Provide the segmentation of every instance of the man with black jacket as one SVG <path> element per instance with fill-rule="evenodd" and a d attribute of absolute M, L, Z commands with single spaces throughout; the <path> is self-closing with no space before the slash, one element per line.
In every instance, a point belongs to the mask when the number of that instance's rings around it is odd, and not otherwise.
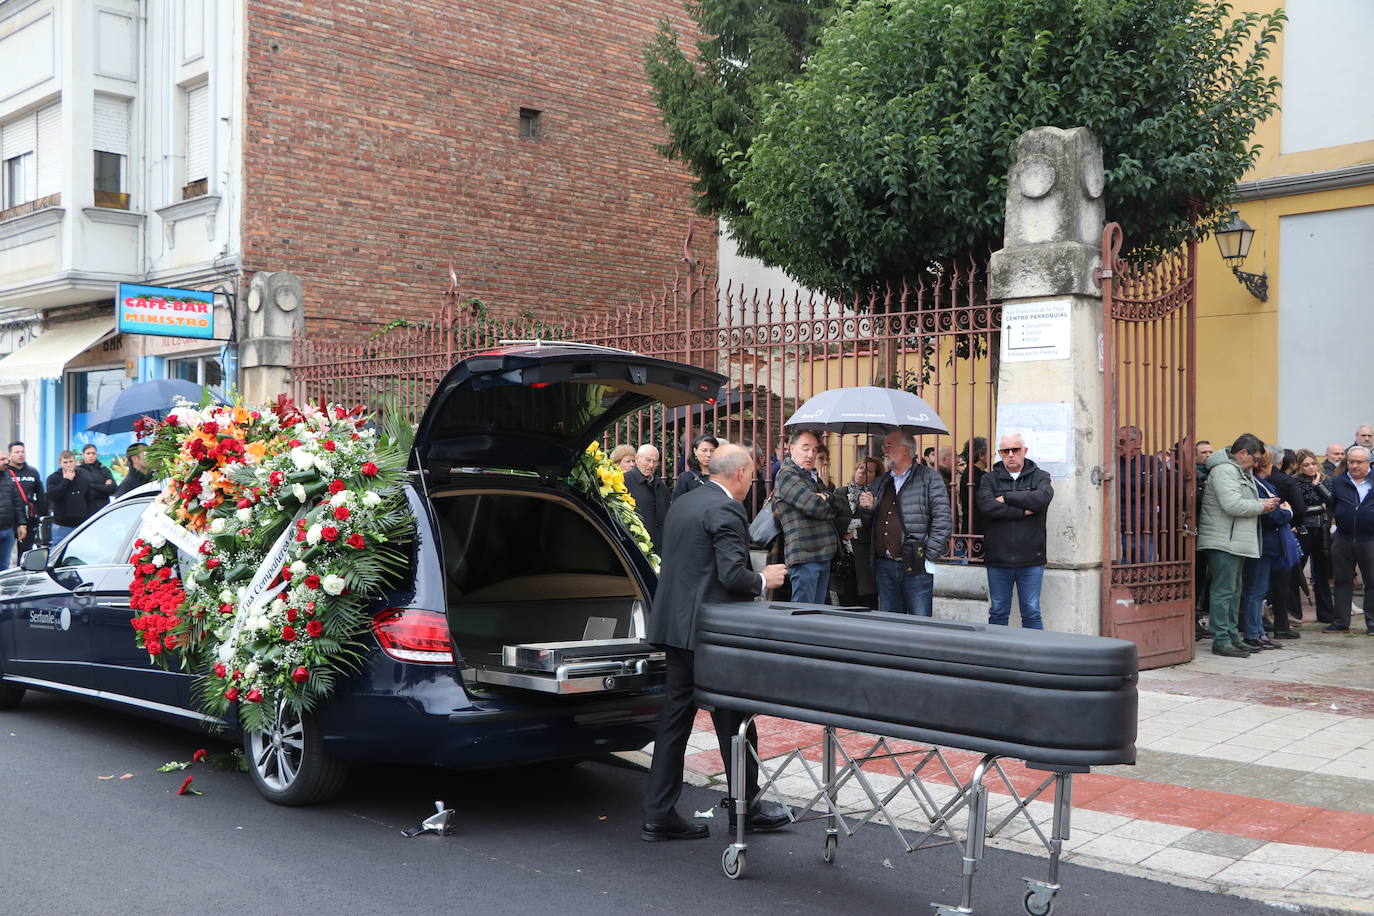
<path fill-rule="evenodd" d="M 78 472 L 75 454 L 69 450 L 64 450 L 59 455 L 60 468 L 47 478 L 47 497 L 53 513 L 51 543 L 58 544 L 87 517 L 88 495 L 85 476 Z"/>
<path fill-rule="evenodd" d="M 1293 640 L 1300 638 L 1300 634 L 1292 628 L 1292 621 L 1301 619 L 1301 611 L 1293 585 L 1293 568 L 1283 568 L 1283 563 L 1276 563 L 1271 568 L 1268 597 L 1272 610 L 1272 630 L 1276 638 Z M 1305 507 L 1303 492 L 1297 480 L 1282 469 L 1285 457 L 1285 451 L 1274 446 L 1269 446 L 1272 468 L 1265 479 L 1283 501 L 1291 506 L 1296 520 Z M 1287 457 L 1291 462 L 1292 452 L 1287 452 Z"/>
<path fill-rule="evenodd" d="M 661 551 L 664 525 L 670 502 L 669 492 L 662 478 L 655 473 L 660 461 L 660 452 L 654 445 L 645 443 L 639 446 L 636 452 L 633 467 L 625 473 L 626 488 L 635 501 L 635 510 L 643 522 L 656 551 Z"/>
<path fill-rule="evenodd" d="M 980 481 L 975 504 L 985 522 L 983 549 L 990 598 L 989 625 L 1009 625 L 1013 585 L 1017 591 L 1022 628 L 1043 629 L 1040 607 L 1040 596 L 1046 558 L 1046 513 L 1054 495 L 1049 474 L 1026 458 L 1026 447 L 1021 433 L 1011 433 L 1000 438 L 998 452 L 1001 459 Z"/>
<path fill-rule="evenodd" d="M 126 449 L 126 457 L 128 470 L 124 479 L 114 493 L 115 499 L 149 482 L 150 478 L 146 471 L 147 463 L 144 454 L 146 446 L 142 444 L 135 444 Z"/>
<path fill-rule="evenodd" d="M 1366 586 L 1363 606 L 1366 632 L 1374 636 L 1374 603 L 1370 596 L 1374 589 L 1368 583 L 1374 583 L 1374 479 L 1370 475 L 1370 450 L 1362 446 L 1352 446 L 1346 450 L 1346 471 L 1332 478 L 1329 487 L 1333 498 L 1332 513 L 1335 524 L 1331 550 L 1332 565 L 1335 582 L 1334 599 L 1335 621 L 1324 630 L 1343 631 L 1350 628 L 1355 571 L 1357 567 Z"/>
<path fill-rule="evenodd" d="M 26 458 L 25 447 L 23 441 L 16 441 L 9 444 L 9 460 L 8 475 L 19 490 L 25 518 L 22 534 L 18 535 L 17 549 L 19 556 L 33 546 L 39 535 L 39 519 L 46 514 L 47 509 L 42 477 L 38 471 L 25 463 Z"/>
<path fill-rule="evenodd" d="M 26 532 L 27 519 L 23 502 L 18 487 L 14 485 L 8 473 L 9 458 L 7 454 L 0 453 L 0 569 L 10 568 L 15 559 L 15 547 L 17 542 Z"/>

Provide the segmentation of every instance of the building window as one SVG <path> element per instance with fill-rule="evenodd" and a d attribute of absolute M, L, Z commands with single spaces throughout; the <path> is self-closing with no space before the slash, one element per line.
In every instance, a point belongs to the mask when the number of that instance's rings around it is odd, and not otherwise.
<path fill-rule="evenodd" d="M 223 368 L 217 353 L 170 360 L 168 366 L 168 376 L 204 386 L 222 389 L 224 380 Z"/>
<path fill-rule="evenodd" d="M 207 194 L 210 162 L 210 132 L 208 83 L 185 89 L 186 122 L 185 127 L 185 181 L 183 189 L 183 200 Z"/>
<path fill-rule="evenodd" d="M 3 188 L 0 192 L 0 209 L 7 209 L 32 200 L 36 199 L 36 182 L 35 153 L 30 151 L 3 159 L 3 173 L 0 178 L 3 182 Z"/>
<path fill-rule="evenodd" d="M 522 107 L 519 111 L 519 135 L 526 138 L 537 139 L 540 134 L 540 125 L 541 111 Z"/>
<path fill-rule="evenodd" d="M 122 367 L 67 373 L 69 397 L 70 437 L 73 442 L 85 434 L 89 415 L 102 402 L 130 385 L 133 381 Z"/>
<path fill-rule="evenodd" d="M 60 141 L 60 105 L 52 105 L 36 112 L 25 115 L 0 126 L 0 210 L 5 210 L 57 194 L 60 186 L 61 166 Z"/>
<path fill-rule="evenodd" d="M 129 149 L 129 102 L 121 98 L 97 95 L 95 99 L 93 128 L 94 144 L 94 186 L 96 206 L 129 209 L 126 172 Z"/>

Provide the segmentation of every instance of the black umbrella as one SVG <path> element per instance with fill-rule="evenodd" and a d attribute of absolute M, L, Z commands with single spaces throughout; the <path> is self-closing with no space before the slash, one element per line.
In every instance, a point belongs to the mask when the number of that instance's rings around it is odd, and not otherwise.
<path fill-rule="evenodd" d="M 160 379 L 133 385 L 102 402 L 88 417 L 87 431 L 111 434 L 132 431 L 135 420 L 146 415 L 160 420 L 176 405 L 174 400 L 178 397 L 199 405 L 206 390 L 200 385 L 180 379 Z M 210 389 L 217 401 L 219 395 Z"/>

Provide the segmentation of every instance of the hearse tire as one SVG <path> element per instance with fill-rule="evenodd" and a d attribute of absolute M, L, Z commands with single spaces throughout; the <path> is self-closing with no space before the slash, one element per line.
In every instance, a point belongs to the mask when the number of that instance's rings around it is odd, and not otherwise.
<path fill-rule="evenodd" d="M 279 712 L 276 725 L 269 733 L 244 733 L 243 744 L 250 776 L 259 792 L 270 802 L 285 806 L 302 806 L 322 803 L 336 797 L 346 784 L 348 767 L 331 756 L 324 747 L 318 727 L 311 716 L 300 716 L 283 707 Z"/>

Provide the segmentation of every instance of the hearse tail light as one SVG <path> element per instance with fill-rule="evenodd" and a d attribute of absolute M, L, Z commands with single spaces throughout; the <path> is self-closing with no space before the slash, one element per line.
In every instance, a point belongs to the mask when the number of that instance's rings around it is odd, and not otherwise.
<path fill-rule="evenodd" d="M 435 611 L 411 608 L 391 608 L 374 615 L 372 629 L 380 646 L 387 655 L 397 660 L 411 663 L 453 665 L 454 661 L 451 638 L 446 616 Z"/>

